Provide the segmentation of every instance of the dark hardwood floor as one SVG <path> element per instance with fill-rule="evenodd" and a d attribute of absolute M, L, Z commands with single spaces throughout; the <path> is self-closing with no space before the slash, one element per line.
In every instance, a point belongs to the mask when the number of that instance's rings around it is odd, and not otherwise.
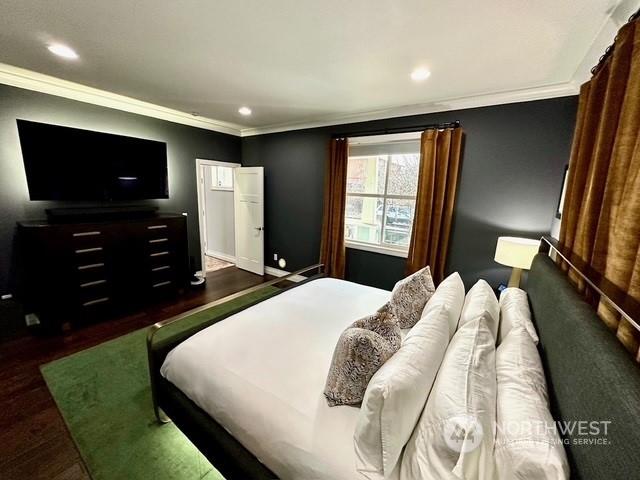
<path fill-rule="evenodd" d="M 261 277 L 232 267 L 207 274 L 206 289 L 190 291 L 179 297 L 163 304 L 157 304 L 141 312 L 118 319 L 98 323 L 51 337 L 41 337 L 26 335 L 0 344 L 0 479 L 15 480 L 30 479 L 65 480 L 90 478 L 60 414 L 39 371 L 40 365 L 101 343 L 244 289 L 266 281 L 270 277 Z"/>

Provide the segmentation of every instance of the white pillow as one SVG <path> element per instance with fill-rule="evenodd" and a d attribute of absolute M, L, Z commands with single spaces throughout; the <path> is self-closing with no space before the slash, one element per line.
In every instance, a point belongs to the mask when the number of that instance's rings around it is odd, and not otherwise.
<path fill-rule="evenodd" d="M 493 290 L 485 280 L 479 280 L 468 292 L 465 298 L 464 304 L 459 323 L 459 328 L 469 322 L 482 316 L 484 312 L 488 312 L 487 324 L 495 339 L 497 339 L 497 335 L 500 317 L 500 309 L 498 301 Z"/>
<path fill-rule="evenodd" d="M 549 409 L 545 378 L 539 355 L 534 343 L 528 332 L 521 326 L 516 326 L 506 336 L 498 348 L 496 354 L 497 388 L 497 427 L 495 455 L 498 478 L 535 480 L 568 479 L 570 474 L 566 455 Z"/>
<path fill-rule="evenodd" d="M 464 284 L 459 274 L 455 272 L 442 281 L 438 286 L 435 292 L 427 303 L 422 313 L 422 318 L 432 310 L 444 305 L 449 307 L 453 313 L 458 312 L 458 314 L 449 316 L 450 323 L 449 340 L 453 336 L 456 330 L 465 298 L 465 291 Z"/>
<path fill-rule="evenodd" d="M 422 415 L 404 451 L 399 477 L 404 480 L 427 479 L 450 479 L 459 478 L 485 480 L 494 480 L 494 461 L 493 454 L 495 427 L 496 384 L 495 363 L 495 340 L 488 325 L 489 315 L 485 311 L 480 317 L 461 325 L 451 341 Z"/>
<path fill-rule="evenodd" d="M 520 326 L 524 327 L 531 337 L 537 346 L 539 339 L 532 321 L 526 292 L 518 288 L 507 288 L 501 293 L 499 302 L 500 308 L 500 330 L 499 337 L 501 343 L 513 327 Z"/>
<path fill-rule="evenodd" d="M 359 414 L 354 436 L 357 470 L 370 479 L 381 479 L 389 477 L 399 461 L 403 448 L 409 439 L 424 406 L 450 340 L 449 333 L 450 326 L 460 315 L 461 301 L 459 307 L 442 305 L 432 309 L 416 323 L 404 339 L 400 348 L 372 377 L 366 390 Z"/>

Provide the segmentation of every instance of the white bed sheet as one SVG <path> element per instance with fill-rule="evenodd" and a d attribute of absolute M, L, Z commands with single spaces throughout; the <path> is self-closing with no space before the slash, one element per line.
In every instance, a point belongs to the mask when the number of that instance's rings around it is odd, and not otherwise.
<path fill-rule="evenodd" d="M 353 438 L 359 408 L 347 406 L 328 407 L 323 394 L 327 374 L 336 342 L 342 331 L 353 321 L 373 312 L 390 299 L 390 292 L 335 279 L 318 279 L 271 298 L 207 328 L 185 341 L 170 352 L 162 366 L 161 373 L 226 429 L 264 464 L 282 479 L 328 479 L 335 480 L 361 478 L 356 471 Z"/>

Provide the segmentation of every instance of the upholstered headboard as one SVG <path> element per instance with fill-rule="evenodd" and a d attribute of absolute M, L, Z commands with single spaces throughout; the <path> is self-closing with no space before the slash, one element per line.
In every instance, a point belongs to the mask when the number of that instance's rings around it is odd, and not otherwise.
<path fill-rule="evenodd" d="M 587 479 L 631 479 L 640 475 L 640 369 L 615 336 L 597 316 L 594 309 L 584 301 L 564 274 L 546 254 L 540 253 L 535 258 L 529 275 L 527 291 L 540 340 L 540 351 L 545 368 L 553 416 L 565 432 L 561 432 L 572 469 L 572 478 Z"/>

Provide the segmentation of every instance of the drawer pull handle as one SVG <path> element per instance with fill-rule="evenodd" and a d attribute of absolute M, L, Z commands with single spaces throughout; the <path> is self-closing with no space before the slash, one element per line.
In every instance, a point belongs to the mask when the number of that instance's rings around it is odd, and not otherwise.
<path fill-rule="evenodd" d="M 92 236 L 101 235 L 101 232 L 99 231 L 90 231 L 88 232 L 83 232 L 73 233 L 73 237 L 81 237 Z"/>
<path fill-rule="evenodd" d="M 109 297 L 103 297 L 101 298 L 100 298 L 83 303 L 82 305 L 86 307 L 87 306 L 89 306 L 97 304 L 106 302 L 110 300 Z"/>
<path fill-rule="evenodd" d="M 158 283 L 152 285 L 153 288 L 156 288 L 164 286 L 171 284 L 171 281 L 166 281 Z"/>
<path fill-rule="evenodd" d="M 147 226 L 147 229 L 150 230 L 163 229 L 167 228 L 167 225 L 153 225 L 151 226 Z"/>
<path fill-rule="evenodd" d="M 152 268 L 152 272 L 155 272 L 169 269 L 172 268 L 168 265 L 164 265 L 166 266 L 155 267 L 157 268 Z"/>
<path fill-rule="evenodd" d="M 92 247 L 94 248 L 79 249 L 75 250 L 75 253 L 79 254 L 86 253 L 101 251 L 104 249 L 101 247 Z"/>
<path fill-rule="evenodd" d="M 167 255 L 169 254 L 169 251 L 161 251 L 163 252 L 159 252 L 150 254 L 151 257 L 155 257 Z"/>
<path fill-rule="evenodd" d="M 168 240 L 168 238 L 159 238 L 157 239 L 149 240 L 149 243 L 153 244 L 154 243 L 158 243 L 167 242 Z"/>
<path fill-rule="evenodd" d="M 81 284 L 80 285 L 81 288 L 84 288 L 88 287 L 102 284 L 106 283 L 106 280 L 102 279 L 100 280 L 99 280 L 88 282 Z"/>
<path fill-rule="evenodd" d="M 105 267 L 103 266 L 106 264 L 102 263 L 93 263 L 95 264 L 82 265 L 77 267 L 79 271 L 80 270 L 85 270 L 89 269 Z"/>

